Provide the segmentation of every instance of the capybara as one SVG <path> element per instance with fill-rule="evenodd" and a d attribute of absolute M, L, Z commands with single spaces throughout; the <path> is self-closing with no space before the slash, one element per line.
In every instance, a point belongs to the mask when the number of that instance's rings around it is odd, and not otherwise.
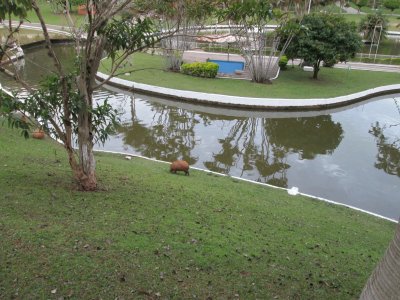
<path fill-rule="evenodd" d="M 177 160 L 173 162 L 172 161 L 170 168 L 170 172 L 172 172 L 176 174 L 177 171 L 181 171 L 185 172 L 185 175 L 189 175 L 189 166 L 188 162 L 187 162 L 183 160 Z"/>

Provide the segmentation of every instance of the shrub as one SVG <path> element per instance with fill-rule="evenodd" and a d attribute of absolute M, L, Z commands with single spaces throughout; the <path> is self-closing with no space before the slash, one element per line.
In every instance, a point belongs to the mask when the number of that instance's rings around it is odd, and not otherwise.
<path fill-rule="evenodd" d="M 278 64 L 281 69 L 281 70 L 285 70 L 287 66 L 288 60 L 287 56 L 283 55 L 284 56 L 281 56 Z"/>
<path fill-rule="evenodd" d="M 211 62 L 196 62 L 194 63 L 186 63 L 182 64 L 181 68 L 181 72 L 184 74 L 200 77 L 211 78 L 215 78 L 217 74 L 219 66 L 215 63 Z"/>

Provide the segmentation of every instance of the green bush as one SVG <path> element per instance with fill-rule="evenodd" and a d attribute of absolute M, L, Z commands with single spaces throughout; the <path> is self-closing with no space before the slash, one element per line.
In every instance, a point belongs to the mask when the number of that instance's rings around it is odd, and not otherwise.
<path fill-rule="evenodd" d="M 385 0 L 383 3 L 384 7 L 388 9 L 393 13 L 394 10 L 399 8 L 400 6 L 400 1 L 398 0 Z"/>
<path fill-rule="evenodd" d="M 287 66 L 288 60 L 287 56 L 283 55 L 284 56 L 281 56 L 278 64 L 281 69 L 281 70 L 285 70 Z"/>
<path fill-rule="evenodd" d="M 193 63 L 186 63 L 182 64 L 181 68 L 181 72 L 184 74 L 200 77 L 211 78 L 215 78 L 217 74 L 219 66 L 215 63 L 211 62 L 195 62 Z"/>

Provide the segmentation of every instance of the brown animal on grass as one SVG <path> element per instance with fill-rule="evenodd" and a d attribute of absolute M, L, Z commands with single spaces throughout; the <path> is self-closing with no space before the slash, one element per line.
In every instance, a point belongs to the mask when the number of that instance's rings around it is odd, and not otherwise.
<path fill-rule="evenodd" d="M 170 168 L 170 172 L 175 173 L 175 175 L 177 171 L 181 171 L 185 172 L 185 175 L 189 175 L 189 166 L 188 162 L 187 162 L 183 160 L 177 160 L 173 162 L 172 161 Z"/>

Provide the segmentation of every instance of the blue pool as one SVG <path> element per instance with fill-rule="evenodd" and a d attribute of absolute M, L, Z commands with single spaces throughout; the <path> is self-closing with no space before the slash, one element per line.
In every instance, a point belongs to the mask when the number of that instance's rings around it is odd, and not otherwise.
<path fill-rule="evenodd" d="M 207 61 L 216 63 L 219 65 L 219 69 L 218 72 L 220 73 L 231 74 L 235 72 L 235 70 L 243 70 L 244 68 L 244 62 L 234 61 L 214 60 L 210 59 Z"/>

